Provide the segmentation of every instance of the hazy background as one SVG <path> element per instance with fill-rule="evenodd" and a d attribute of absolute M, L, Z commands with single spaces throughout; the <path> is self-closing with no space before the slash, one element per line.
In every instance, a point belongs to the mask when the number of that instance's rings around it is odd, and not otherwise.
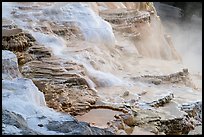
<path fill-rule="evenodd" d="M 202 73 L 202 3 L 198 2 L 174 2 L 164 3 L 154 2 L 155 6 L 164 26 L 167 33 L 170 34 L 175 47 L 180 54 L 183 62 L 191 71 L 198 72 Z"/>

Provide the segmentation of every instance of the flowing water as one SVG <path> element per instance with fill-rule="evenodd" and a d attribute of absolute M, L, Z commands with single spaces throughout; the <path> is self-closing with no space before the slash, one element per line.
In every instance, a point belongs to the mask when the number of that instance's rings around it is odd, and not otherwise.
<path fill-rule="evenodd" d="M 161 96 L 171 92 L 173 92 L 175 96 L 174 103 L 168 105 L 171 110 L 167 110 L 167 107 L 160 111 L 168 111 L 173 114 L 172 110 L 178 108 L 178 104 L 202 99 L 201 86 L 202 79 L 193 75 L 194 81 L 199 90 L 194 90 L 191 88 L 183 86 L 165 85 L 156 86 L 152 84 L 134 81 L 130 78 L 146 75 L 166 75 L 180 71 L 187 66 L 180 61 L 167 59 L 164 58 L 171 58 L 172 54 L 167 52 L 171 51 L 164 48 L 162 44 L 155 43 L 162 34 L 163 36 L 163 31 L 158 28 L 158 22 L 154 22 L 151 29 L 158 30 L 162 32 L 156 31 L 152 40 L 145 43 L 143 48 L 139 48 L 133 43 L 127 40 L 123 40 L 120 36 L 113 33 L 111 26 L 96 14 L 86 5 L 81 4 L 65 3 L 58 4 L 54 3 L 41 3 L 34 2 L 32 3 L 3 3 L 3 19 L 11 20 L 21 28 L 31 33 L 37 41 L 52 50 L 55 56 L 67 61 L 72 61 L 84 66 L 88 80 L 92 88 L 96 90 L 100 100 L 108 104 L 115 105 L 120 105 L 126 102 L 129 102 L 134 99 L 141 101 L 139 103 L 150 102 Z M 119 112 L 106 109 L 93 109 L 84 115 L 75 117 L 80 121 L 85 121 L 94 126 L 103 127 L 107 127 L 107 122 L 113 119 L 114 115 L 118 114 Z M 54 22 L 60 26 L 68 22 L 74 22 L 79 26 L 85 39 L 86 40 L 69 41 L 52 33 L 51 29 Z M 48 31 L 43 31 L 42 29 L 43 25 L 47 27 Z M 124 96 L 125 91 L 129 92 L 129 96 Z M 141 134 L 136 129 L 132 133 Z M 141 93 L 146 92 L 146 94 L 139 97 Z M 24 10 L 19 10 L 19 6 L 23 9 L 24 6 Z M 202 77 L 202 72 L 198 75 Z M 197 61 L 201 63 L 201 59 Z M 10 14 L 14 12 L 15 15 Z"/>

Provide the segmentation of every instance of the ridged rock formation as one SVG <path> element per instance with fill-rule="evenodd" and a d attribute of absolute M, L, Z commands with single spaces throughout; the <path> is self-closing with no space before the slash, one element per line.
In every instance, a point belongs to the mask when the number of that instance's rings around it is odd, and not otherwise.
<path fill-rule="evenodd" d="M 2 45 L 4 50 L 18 51 L 20 52 L 24 51 L 29 47 L 33 45 L 33 43 L 35 40 L 30 34 L 26 33 L 23 32 L 22 29 L 16 28 L 12 28 L 14 29 L 3 29 L 2 32 Z"/>
<path fill-rule="evenodd" d="M 149 83 L 152 83 L 156 85 L 165 84 L 183 84 L 189 87 L 196 88 L 192 81 L 191 77 L 190 79 L 190 73 L 189 75 L 188 69 L 183 69 L 183 70 L 172 74 L 160 76 L 156 76 L 146 75 L 138 77 L 132 77 L 131 79 L 135 81 L 141 81 Z"/>
<path fill-rule="evenodd" d="M 161 127 L 160 127 L 164 132 L 167 135 L 178 135 L 187 134 L 191 131 L 190 130 L 194 129 L 194 127 L 189 118 L 188 117 L 184 117 L 182 118 L 177 118 L 169 120 L 165 120 L 161 121 Z"/>
<path fill-rule="evenodd" d="M 75 134 L 80 135 L 103 135 L 107 134 L 112 135 L 113 133 L 105 129 L 101 129 L 96 127 L 90 127 L 89 123 L 81 122 L 77 121 L 75 118 L 68 114 L 59 113 L 51 109 L 46 106 L 45 99 L 43 93 L 38 90 L 38 89 L 30 79 L 25 78 L 21 78 L 17 75 L 12 77 L 14 79 L 10 79 L 10 77 L 3 77 L 2 84 L 2 134 L 5 135 L 54 135 L 58 134 L 65 135 L 71 135 Z M 13 52 L 3 50 L 3 57 L 2 62 L 3 68 L 13 68 L 14 70 L 3 73 L 10 73 L 15 74 L 19 73 L 17 65 L 17 59 Z M 14 61 L 10 63 L 8 58 Z M 7 56 L 7 60 L 5 59 Z M 14 69 L 15 65 L 15 71 Z"/>
<path fill-rule="evenodd" d="M 18 60 L 18 64 L 21 65 L 27 62 L 32 60 L 33 59 L 32 55 L 30 55 L 27 53 L 24 52 L 30 47 L 33 46 L 35 41 L 36 41 L 31 34 L 25 32 L 21 29 L 14 25 L 8 25 L 7 27 L 3 26 L 2 35 L 2 44 L 3 50 L 9 50 L 14 52 L 17 56 Z M 4 24 L 5 25 L 6 21 Z"/>
<path fill-rule="evenodd" d="M 198 126 L 201 122 L 202 124 L 202 102 L 196 102 L 194 103 L 188 104 L 184 104 L 181 106 L 181 110 L 186 112 L 187 114 L 188 112 L 189 117 L 191 117 L 195 118 L 198 122 L 194 124 L 198 124 Z"/>
<path fill-rule="evenodd" d="M 200 125 L 202 128 L 202 102 L 197 102 L 192 104 L 182 104 L 193 100 L 200 99 L 200 92 L 193 82 L 191 72 L 186 69 L 177 72 L 178 69 L 184 68 L 180 57 L 175 49 L 170 35 L 166 34 L 152 2 L 113 2 L 73 3 L 66 2 L 60 3 L 44 3 L 33 2 L 29 3 L 3 3 L 2 36 L 2 95 L 3 105 L 2 110 L 3 121 L 2 126 L 3 134 L 20 134 L 39 135 L 43 134 L 71 135 L 75 134 L 80 135 L 131 134 L 138 134 L 136 131 L 141 129 L 147 134 L 154 134 L 158 135 L 163 134 L 169 135 L 200 134 Z M 90 126 L 87 122 L 78 122 L 73 116 L 79 115 L 88 114 L 91 109 L 106 109 L 119 112 L 121 114 L 113 116 L 112 120 L 107 123 L 108 130 Z"/>
<path fill-rule="evenodd" d="M 138 7 L 142 7 L 138 10 L 137 6 L 130 8 L 120 8 L 105 10 L 100 11 L 99 14 L 104 20 L 108 21 L 116 32 L 120 32 L 122 36 L 131 39 L 134 43 L 138 51 L 141 55 L 149 57 L 167 59 L 171 60 L 172 59 L 181 60 L 181 59 L 176 51 L 173 46 L 173 44 L 171 40 L 171 37 L 164 34 L 163 30 L 162 25 L 159 18 L 156 14 L 154 8 L 147 8 L 150 7 L 154 7 L 149 5 L 149 2 L 141 4 L 137 3 Z M 153 49 L 149 50 L 150 47 L 155 47 L 157 51 L 151 50 Z"/>
<path fill-rule="evenodd" d="M 154 107 L 158 107 L 163 106 L 171 101 L 174 97 L 174 96 L 171 92 L 170 94 L 164 97 L 150 103 L 147 103 L 151 106 Z"/>
<path fill-rule="evenodd" d="M 63 62 L 59 59 L 53 57 L 47 58 L 45 57 L 40 59 L 31 61 L 23 65 L 21 69 L 22 74 L 26 77 L 31 78 L 41 91 L 45 94 L 45 98 L 48 106 L 52 108 L 54 108 L 59 111 L 68 112 L 75 115 L 84 111 L 84 112 L 88 111 L 89 105 L 90 104 L 94 104 L 94 101 L 95 103 L 97 97 L 95 91 L 93 90 L 94 88 L 90 80 L 85 75 L 84 69 L 83 66 L 80 66 L 73 62 Z M 39 55 L 43 56 L 43 54 L 39 54 L 37 51 L 35 52 L 31 52 L 35 55 L 33 56 Z M 34 50 L 32 46 L 32 50 L 30 48 L 29 50 L 30 52 Z"/>

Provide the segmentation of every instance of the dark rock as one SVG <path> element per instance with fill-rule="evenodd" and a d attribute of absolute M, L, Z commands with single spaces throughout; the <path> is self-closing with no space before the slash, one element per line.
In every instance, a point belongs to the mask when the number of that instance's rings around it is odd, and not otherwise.
<path fill-rule="evenodd" d="M 202 102 L 201 101 L 199 102 L 191 103 L 184 105 L 184 103 L 181 107 L 181 110 L 186 112 L 186 114 L 187 112 L 189 116 L 194 118 L 200 122 L 202 123 Z"/>
<path fill-rule="evenodd" d="M 156 85 L 162 84 L 160 83 L 163 81 L 160 80 L 153 80 L 152 83 Z"/>
<path fill-rule="evenodd" d="M 123 94 L 123 96 L 129 96 L 129 91 L 125 91 Z"/>
<path fill-rule="evenodd" d="M 38 124 L 39 127 L 43 127 L 43 124 Z"/>
<path fill-rule="evenodd" d="M 34 37 L 30 34 L 29 33 L 25 33 L 25 35 L 31 42 L 35 42 L 36 41 Z"/>
<path fill-rule="evenodd" d="M 163 106 L 171 101 L 174 97 L 173 93 L 170 93 L 170 94 L 159 99 L 150 103 L 146 103 L 153 107 L 158 107 Z"/>
<path fill-rule="evenodd" d="M 161 123 L 160 130 L 166 134 L 167 135 L 175 135 L 188 134 L 193 128 L 194 130 L 194 127 L 191 122 L 189 118 L 190 117 L 185 117 L 181 118 L 178 118 L 166 120 L 161 120 Z"/>
<path fill-rule="evenodd" d="M 2 124 L 10 125 L 15 127 L 19 129 L 20 131 L 19 135 L 20 134 L 25 135 L 40 135 L 40 133 L 38 133 L 35 131 L 34 131 L 28 127 L 26 120 L 20 115 L 18 114 L 13 113 L 15 112 L 10 112 L 6 110 L 3 109 L 2 112 Z M 4 134 L 9 134 L 8 132 L 10 131 L 5 131 L 3 128 L 4 132 L 1 133 Z"/>
<path fill-rule="evenodd" d="M 33 46 L 28 49 L 28 54 L 30 54 L 34 56 L 34 58 L 38 59 L 38 60 L 42 58 L 48 58 L 52 56 L 52 54 L 51 50 L 48 50 L 50 49 L 43 47 L 45 46 L 37 45 L 35 46 Z"/>
<path fill-rule="evenodd" d="M 136 124 L 136 120 L 134 116 L 132 114 L 126 113 L 128 114 L 121 114 L 119 115 L 126 125 L 130 126 L 134 126 Z"/>
<path fill-rule="evenodd" d="M 66 121 L 61 123 L 57 121 L 52 121 L 50 122 L 46 125 L 48 129 L 48 130 L 60 132 L 65 133 L 69 135 L 110 135 L 114 134 L 109 131 L 105 129 L 101 129 L 96 127 L 90 127 L 90 125 L 88 123 L 75 121 Z"/>

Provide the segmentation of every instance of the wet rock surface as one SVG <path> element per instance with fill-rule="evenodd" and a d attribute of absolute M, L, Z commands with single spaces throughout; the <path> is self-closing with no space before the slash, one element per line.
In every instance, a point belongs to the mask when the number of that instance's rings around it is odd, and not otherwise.
<path fill-rule="evenodd" d="M 161 127 L 160 131 L 161 129 L 165 134 L 170 135 L 179 135 L 188 134 L 193 128 L 194 130 L 194 127 L 192 123 L 191 123 L 189 118 L 188 117 L 184 117 L 182 118 L 178 118 L 167 120 L 165 120 L 161 121 Z"/>
<path fill-rule="evenodd" d="M 84 37 L 80 29 L 77 25 L 73 24 L 66 24 L 60 27 L 56 25 L 52 25 L 52 32 L 66 39 L 67 40 L 79 39 L 84 40 Z"/>
<path fill-rule="evenodd" d="M 136 121 L 136 125 L 145 129 L 150 132 L 154 133 L 155 134 L 165 133 L 167 135 L 171 135 L 176 134 L 174 135 L 188 134 L 193 128 L 194 130 L 194 126 L 191 122 L 189 118 L 184 115 L 180 118 L 173 118 L 168 114 L 162 114 L 161 112 L 153 110 L 138 110 L 138 116 L 135 117 Z M 166 117 L 163 117 L 164 116 Z"/>
<path fill-rule="evenodd" d="M 117 119 L 108 122 L 108 124 L 111 130 L 117 133 L 119 130 L 123 130 L 127 133 L 125 134 L 134 134 L 133 130 L 137 130 L 137 128 L 141 128 L 143 129 L 150 134 L 154 134 L 159 135 L 157 134 L 174 135 L 180 135 L 187 134 L 192 130 L 194 129 L 194 126 L 189 118 L 189 117 L 184 116 L 180 118 L 172 118 L 170 115 L 168 119 L 168 114 L 163 114 L 160 112 L 153 110 L 145 110 L 137 109 L 137 115 L 125 114 L 121 114 L 114 117 Z M 166 118 L 162 117 L 165 116 Z"/>
<path fill-rule="evenodd" d="M 162 38 L 157 40 L 157 46 L 155 45 L 153 46 L 157 47 L 161 47 L 161 48 L 156 50 L 160 50 L 160 53 L 156 53 L 158 54 L 153 56 L 159 58 L 161 57 L 167 59 L 172 59 L 179 60 L 181 59 L 174 47 L 170 36 L 166 37 L 166 34 L 160 33 L 162 31 L 162 27 L 160 23 L 159 17 L 155 14 L 156 12 L 153 5 L 149 5 L 146 3 L 144 7 L 148 8 L 144 10 L 143 10 L 123 8 L 118 9 L 104 10 L 100 11 L 99 14 L 102 18 L 110 23 L 113 28 L 113 30 L 115 34 L 119 34 L 123 39 L 127 39 L 133 43 L 137 49 L 140 55 L 144 56 L 148 56 L 152 57 L 151 55 L 155 54 L 154 51 L 143 51 L 147 45 L 151 44 L 147 42 L 157 38 L 160 37 L 164 37 L 164 39 Z M 172 57 L 168 57 L 169 53 L 167 56 L 167 51 L 168 49 Z M 161 26 L 156 29 L 155 30 L 155 26 L 154 26 L 157 21 L 157 26 Z M 165 44 L 166 50 L 163 50 L 163 47 Z M 159 35 L 154 33 L 158 31 L 159 31 Z M 155 35 L 152 35 L 153 32 Z M 120 39 L 122 38 L 117 38 Z"/>
<path fill-rule="evenodd" d="M 34 131 L 28 127 L 28 125 L 26 121 L 21 115 L 17 114 L 16 114 L 13 112 L 8 111 L 3 109 L 2 112 L 2 123 L 3 125 L 2 130 L 2 134 L 5 135 L 41 135 L 41 134 L 35 131 Z M 9 131 L 9 126 L 14 129 L 13 133 Z M 17 132 L 18 131 L 20 132 Z"/>
<path fill-rule="evenodd" d="M 48 131 L 55 131 L 59 133 L 63 133 L 65 135 L 111 135 L 115 134 L 113 133 L 107 129 L 101 129 L 96 127 L 92 127 L 87 123 L 83 122 L 79 122 L 75 120 L 71 121 L 66 121 L 62 122 L 56 121 L 49 121 L 49 123 L 47 124 L 38 124 L 39 127 L 46 127 Z M 3 123 L 2 130 L 2 134 L 5 135 L 44 135 L 44 133 L 37 132 L 30 128 L 26 120 L 19 114 L 5 110 L 3 110 L 2 117 L 2 125 Z M 13 130 L 13 131 L 10 130 L 14 129 Z"/>
<path fill-rule="evenodd" d="M 9 25 L 9 24 L 6 26 L 2 26 L 2 49 L 4 50 L 8 50 L 13 51 L 17 56 L 19 66 L 20 65 L 24 64 L 29 61 L 33 60 L 34 57 L 26 51 L 34 45 L 37 45 L 35 39 L 30 33 L 26 32 L 18 27 L 19 26 L 13 25 Z"/>
<path fill-rule="evenodd" d="M 81 112 L 86 111 L 89 109 L 89 105 L 94 103 L 95 102 L 97 97 L 91 86 L 89 82 L 84 74 L 83 66 L 80 66 L 75 63 L 70 62 L 60 63 L 60 60 L 56 58 L 49 58 L 45 59 L 41 60 L 43 61 L 37 60 L 35 60 L 27 63 L 22 67 L 21 71 L 24 76 L 29 78 L 33 80 L 40 90 L 45 94 L 45 98 L 48 106 L 57 109 L 58 111 L 69 112 L 72 114 L 76 115 L 76 114 Z"/>
<path fill-rule="evenodd" d="M 123 48 L 129 46 L 120 47 L 120 38 L 115 48 L 106 47 L 94 48 L 98 44 L 82 43 L 77 42 L 87 40 L 85 36 L 96 38 L 96 41 L 105 40 L 106 45 L 109 41 L 103 32 L 104 28 L 99 25 L 98 28 L 93 28 L 84 22 L 85 26 L 77 24 L 75 20 L 70 22 L 66 20 L 59 22 L 58 11 L 64 15 L 73 16 L 70 14 L 78 15 L 82 18 L 87 18 L 83 15 L 90 15 L 83 12 L 70 12 L 76 5 L 69 6 L 64 7 L 60 4 L 44 10 L 42 16 L 38 11 L 43 9 L 40 5 L 36 6 L 28 6 L 18 7 L 19 11 L 13 11 L 14 18 L 18 19 L 22 18 L 28 24 L 33 22 L 38 25 L 28 25 L 32 32 L 37 32 L 41 35 L 35 37 L 14 25 L 8 20 L 3 19 L 2 44 L 3 49 L 13 51 L 16 55 L 8 51 L 2 50 L 3 102 L 3 134 L 20 134 L 27 135 L 51 134 L 74 135 L 85 135 L 142 134 L 171 135 L 202 134 L 202 102 L 184 104 L 178 109 L 178 105 L 188 101 L 176 94 L 180 89 L 186 92 L 179 92 L 197 97 L 197 91 L 191 79 L 191 76 L 187 69 L 177 72 L 163 75 L 140 75 L 138 70 L 139 75 L 124 73 L 126 68 L 116 61 L 121 59 L 124 51 L 131 55 Z M 100 11 L 99 14 L 106 22 L 108 35 L 112 38 L 112 29 L 109 30 L 111 24 L 114 33 L 133 43 L 135 54 L 143 56 L 137 56 L 136 60 L 133 64 L 135 72 L 139 67 L 139 58 L 147 57 L 167 59 L 179 59 L 172 44 L 171 37 L 163 34 L 160 28 L 159 20 L 149 3 L 141 3 L 141 11 L 132 8 Z M 123 113 L 114 116 L 113 120 L 108 122 L 108 129 L 104 129 L 90 126 L 88 123 L 78 121 L 70 115 L 82 115 L 92 109 L 107 109 L 117 111 Z M 116 86 L 118 78 L 113 75 L 109 76 L 108 70 L 115 75 L 123 73 L 122 77 L 127 77 L 129 86 L 136 86 L 134 92 L 127 90 L 123 90 L 120 94 L 114 89 L 109 92 L 116 92 L 115 96 L 106 93 L 107 99 L 101 99 L 96 91 L 96 87 Z M 29 20 L 29 16 L 21 11 L 31 11 L 35 11 L 29 15 L 37 17 Z M 87 66 L 77 63 L 81 61 L 93 67 L 92 71 L 87 70 Z M 152 39 L 161 40 L 155 45 L 150 42 Z M 55 20 L 43 19 L 44 15 L 50 16 Z M 74 57 L 78 62 L 70 61 L 68 57 Z M 125 67 L 132 63 L 125 60 Z M 119 82 L 119 86 L 126 86 L 124 82 Z M 28 79 L 21 78 L 20 72 Z M 99 24 L 105 21 L 98 22 L 95 20 L 90 20 Z M 45 107 L 46 105 L 50 108 L 40 108 L 38 105 Z M 154 70 L 153 66 L 149 65 L 149 69 Z M 100 52 L 103 50 L 110 50 L 110 52 Z M 148 46 L 159 48 L 154 50 Z M 170 88 L 172 92 L 167 91 L 166 88 Z M 39 39 L 42 36 L 41 42 L 35 40 Z M 56 49 L 60 48 L 60 55 Z M 85 8 L 79 4 L 78 7 Z M 58 113 L 54 111 L 63 112 L 65 113 Z M 68 58 L 59 58 L 65 56 Z M 156 73 L 160 71 L 155 69 Z M 144 100 L 150 97 L 150 100 Z M 106 68 L 102 71 L 102 67 Z M 93 71 L 93 75 L 89 74 Z"/>
<path fill-rule="evenodd" d="M 44 46 L 37 43 L 31 34 L 25 33 L 20 29 L 16 28 L 11 29 L 6 29 L 2 32 L 3 36 L 2 42 L 6 41 L 10 41 L 10 39 L 16 39 L 21 42 L 14 43 L 14 45 L 8 43 L 9 46 L 3 44 L 3 49 L 8 49 L 15 52 L 18 59 L 18 63 L 14 64 L 13 68 L 3 68 L 3 72 L 6 71 L 5 75 L 9 74 L 17 77 L 18 74 L 14 73 L 17 69 L 19 63 L 21 73 L 26 77 L 32 79 L 38 87 L 45 95 L 46 100 L 48 106 L 55 109 L 59 111 L 68 112 L 75 115 L 79 113 L 88 111 L 89 105 L 94 103 L 97 97 L 92 89 L 95 88 L 91 84 L 87 79 L 85 72 L 84 67 L 73 62 L 62 62 L 62 60 L 58 58 L 54 57 L 52 51 Z M 76 33 L 77 31 L 72 28 L 71 32 Z M 9 61 L 5 60 L 4 63 L 9 63 Z M 12 71 L 12 73 L 7 73 L 8 70 Z M 26 43 L 22 43 L 23 40 Z M 6 64 L 2 66 L 6 67 Z M 66 38 L 67 33 L 65 33 Z"/>
<path fill-rule="evenodd" d="M 202 102 L 196 102 L 194 103 L 184 104 L 181 106 L 181 110 L 186 112 L 187 114 L 188 112 L 189 117 L 193 117 L 194 119 L 198 121 L 198 123 L 202 123 Z"/>
<path fill-rule="evenodd" d="M 120 130 L 124 130 L 126 135 L 127 134 L 135 134 L 137 128 L 141 128 L 145 130 L 146 134 L 154 134 L 158 135 L 162 134 L 169 135 L 179 135 L 196 134 L 200 134 L 199 129 L 199 127 L 202 123 L 202 120 L 201 123 L 196 120 L 196 118 L 198 119 L 200 113 L 201 115 L 201 108 L 199 107 L 201 103 L 198 102 L 184 107 L 185 109 L 182 110 L 177 106 L 172 114 L 167 111 L 163 110 L 163 107 L 167 109 L 174 109 L 168 105 L 169 103 L 173 105 L 171 102 L 172 100 L 174 103 L 174 95 L 170 92 L 169 95 L 164 96 L 159 99 L 158 100 L 151 103 L 147 103 L 145 104 L 151 106 L 145 109 L 144 110 L 143 106 L 137 105 L 135 103 L 131 104 L 127 107 L 127 105 L 123 106 L 128 110 L 128 113 L 121 114 L 115 116 L 116 119 L 109 122 L 108 123 L 109 127 L 116 133 L 120 133 Z M 192 118 L 192 112 L 195 112 L 193 113 L 195 117 Z M 162 109 L 157 109 L 159 107 Z M 184 112 L 182 111 L 187 110 Z"/>
<path fill-rule="evenodd" d="M 146 103 L 153 107 L 158 107 L 166 105 L 165 104 L 170 102 L 174 97 L 173 93 L 168 94 L 170 95 L 165 96 L 162 98 L 156 101 L 150 102 L 152 103 Z"/>
<path fill-rule="evenodd" d="M 140 27 L 141 26 L 150 22 L 150 16 L 149 12 L 144 11 L 132 10 L 122 9 L 118 9 L 116 10 L 110 10 L 101 11 L 100 14 L 102 18 L 110 23 L 111 23 L 112 26 L 114 31 L 117 33 L 118 31 L 123 36 L 133 40 L 139 40 L 144 36 L 141 36 L 141 32 Z"/>
<path fill-rule="evenodd" d="M 59 132 L 65 133 L 65 135 L 113 135 L 113 133 L 107 130 L 103 130 L 95 127 L 90 127 L 90 125 L 89 124 L 84 122 L 70 121 L 65 122 L 61 123 L 60 123 L 57 121 L 51 121 L 53 122 L 49 122 L 47 126 L 48 130 L 51 130 Z"/>
<path fill-rule="evenodd" d="M 35 41 L 35 40 L 32 35 L 27 33 L 23 32 L 23 30 L 18 28 L 15 28 L 11 29 L 3 29 L 2 32 L 2 48 L 5 50 L 17 51 L 21 52 L 26 50 L 27 48 L 32 46 L 34 41 Z"/>
<path fill-rule="evenodd" d="M 45 102 L 44 95 L 38 89 L 30 79 L 21 78 L 17 75 L 9 79 L 10 76 L 5 77 L 2 81 L 2 135 L 31 135 L 64 134 L 89 135 L 103 135 L 107 134 L 112 135 L 113 133 L 105 129 L 101 129 L 96 127 L 91 127 L 88 123 L 78 122 L 75 118 L 68 114 L 59 113 L 47 107 Z M 6 60 L 7 64 L 3 63 L 3 68 L 7 67 L 8 68 L 14 68 L 12 73 L 18 72 L 19 72 L 17 65 L 17 58 L 14 53 L 3 50 L 3 54 L 2 63 L 7 59 L 11 59 L 14 61 L 9 63 L 9 60 Z M 7 74 L 12 72 L 10 71 L 6 72 Z"/>
<path fill-rule="evenodd" d="M 135 81 L 141 81 L 149 83 L 152 83 L 156 85 L 165 84 L 183 84 L 187 86 L 195 88 L 195 85 L 193 84 L 189 74 L 188 69 L 183 69 L 182 71 L 167 75 L 161 76 L 156 76 L 146 75 L 138 77 L 132 77 L 131 79 Z"/>

